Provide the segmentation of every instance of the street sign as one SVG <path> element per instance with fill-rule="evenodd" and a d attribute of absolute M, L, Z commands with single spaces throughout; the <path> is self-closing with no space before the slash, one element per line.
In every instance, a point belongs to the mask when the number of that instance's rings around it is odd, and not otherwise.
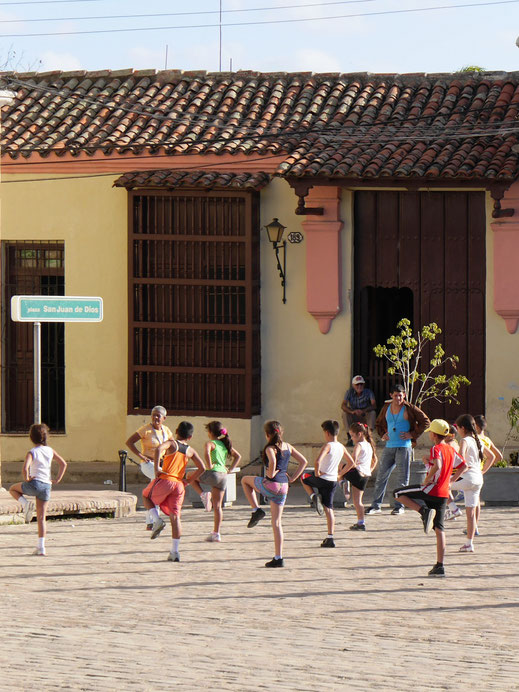
<path fill-rule="evenodd" d="M 103 300 L 99 297 L 53 296 L 32 296 L 19 295 L 11 297 L 11 316 L 14 321 L 25 322 L 100 322 L 103 318 Z"/>
<path fill-rule="evenodd" d="M 11 317 L 13 321 L 24 322 L 33 322 L 34 346 L 34 423 L 41 423 L 41 322 L 100 322 L 103 318 L 103 300 L 99 297 L 53 296 L 36 296 L 16 295 L 11 298 Z"/>

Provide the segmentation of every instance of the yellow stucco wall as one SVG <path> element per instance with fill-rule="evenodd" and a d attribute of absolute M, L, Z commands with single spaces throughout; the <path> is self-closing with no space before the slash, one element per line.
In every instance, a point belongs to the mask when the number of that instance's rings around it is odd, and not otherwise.
<path fill-rule="evenodd" d="M 143 416 L 126 416 L 127 383 L 127 195 L 125 190 L 111 187 L 116 175 L 93 178 L 9 183 L 3 186 L 4 214 L 2 240 L 62 240 L 65 244 L 65 285 L 67 295 L 100 295 L 104 301 L 104 321 L 99 324 L 70 324 L 66 326 L 65 344 L 66 372 L 66 434 L 54 437 L 53 445 L 69 460 L 114 460 L 127 437 L 147 420 Z M 313 317 L 306 312 L 305 245 L 289 245 L 287 259 L 287 305 L 281 303 L 281 288 L 270 243 L 262 229 L 262 329 L 263 415 L 249 420 L 223 420 L 245 460 L 255 457 L 263 445 L 262 422 L 269 417 L 278 417 L 285 425 L 287 438 L 299 443 L 321 438 L 320 423 L 326 417 L 337 416 L 351 352 L 349 289 L 351 271 L 344 271 L 344 310 L 333 323 L 329 335 L 322 335 Z M 284 181 L 275 180 L 262 195 L 261 224 L 268 223 L 275 215 L 291 230 L 301 230 L 301 218 L 294 215 L 296 197 Z M 28 440 L 24 435 L 2 435 L 3 460 L 21 459 L 27 450 Z M 351 194 L 345 192 L 343 201 L 345 224 L 343 250 L 345 267 L 350 262 Z M 206 437 L 204 426 L 209 419 L 194 418 L 195 429 L 194 446 L 201 449 Z M 324 375 L 319 363 L 334 363 Z M 167 423 L 173 430 L 179 420 L 167 418 Z M 31 180 L 50 177 L 30 175 Z M 5 180 L 21 180 L 20 175 Z"/>
<path fill-rule="evenodd" d="M 66 325 L 66 434 L 55 437 L 53 443 L 68 460 L 114 460 L 127 437 L 147 420 L 143 416 L 127 416 L 127 191 L 111 187 L 116 175 L 95 178 L 71 179 L 49 182 L 28 182 L 2 185 L 2 240 L 63 240 L 65 244 L 65 282 L 67 295 L 101 295 L 104 300 L 104 321 L 100 324 Z M 249 420 L 224 419 L 236 446 L 242 453 L 245 461 L 255 457 L 264 443 L 262 422 L 277 417 L 285 427 L 286 439 L 297 445 L 321 440 L 320 423 L 326 418 L 340 416 L 339 405 L 351 374 L 352 336 L 352 192 L 343 189 L 341 207 L 342 223 L 342 309 L 326 335 L 320 333 L 316 320 L 306 311 L 305 242 L 287 245 L 287 304 L 281 302 L 281 288 L 273 251 L 262 227 L 261 234 L 261 281 L 262 415 Z M 516 362 L 519 335 L 509 335 L 501 318 L 494 313 L 492 288 L 493 272 L 490 221 L 491 204 L 488 199 L 487 274 L 487 412 L 492 434 L 499 443 L 506 431 L 504 416 L 509 400 L 519 389 Z M 261 194 L 261 227 L 277 216 L 289 231 L 302 230 L 303 217 L 295 216 L 296 197 L 286 182 L 275 178 Z M 26 436 L 1 435 L 3 460 L 21 459 L 29 446 Z M 204 426 L 208 418 L 192 418 L 195 428 L 194 446 L 201 450 L 206 437 Z M 179 419 L 167 418 L 167 423 L 173 430 Z M 10 176 L 3 180 L 22 179 Z"/>

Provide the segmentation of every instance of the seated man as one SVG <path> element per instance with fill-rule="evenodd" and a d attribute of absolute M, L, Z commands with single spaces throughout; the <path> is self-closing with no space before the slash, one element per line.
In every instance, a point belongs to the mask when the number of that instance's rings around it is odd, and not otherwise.
<path fill-rule="evenodd" d="M 372 391 L 365 387 L 365 379 L 360 375 L 355 375 L 352 380 L 352 387 L 346 393 L 341 406 L 343 413 L 342 415 L 344 430 L 348 435 L 350 426 L 356 422 L 367 424 L 370 430 L 373 431 L 375 427 L 376 415 L 376 402 L 375 397 Z"/>

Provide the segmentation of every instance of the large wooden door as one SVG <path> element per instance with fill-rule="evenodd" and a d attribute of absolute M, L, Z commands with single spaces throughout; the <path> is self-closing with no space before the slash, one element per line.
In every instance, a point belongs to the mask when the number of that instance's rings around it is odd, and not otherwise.
<path fill-rule="evenodd" d="M 355 193 L 354 268 L 354 370 L 363 374 L 376 394 L 379 405 L 388 395 L 388 389 L 393 379 L 387 375 L 387 367 L 373 355 L 373 346 L 383 341 L 396 331 L 396 323 L 402 317 L 410 317 L 415 330 L 428 322 L 436 322 L 442 329 L 441 341 L 447 353 L 459 355 L 458 372 L 471 380 L 471 386 L 460 391 L 460 405 L 429 403 L 425 407 L 429 417 L 442 417 L 452 421 L 459 413 L 469 412 L 473 415 L 484 412 L 485 394 L 485 198 L 483 192 L 396 192 L 360 191 Z"/>

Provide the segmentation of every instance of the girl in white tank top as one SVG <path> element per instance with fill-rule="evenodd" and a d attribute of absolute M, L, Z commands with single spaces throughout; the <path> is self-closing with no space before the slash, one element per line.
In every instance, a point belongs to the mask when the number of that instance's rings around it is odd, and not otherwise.
<path fill-rule="evenodd" d="M 377 463 L 377 459 L 371 435 L 368 426 L 362 423 L 353 423 L 349 431 L 355 445 L 353 452 L 353 458 L 352 463 L 349 463 L 339 469 L 339 476 L 344 477 L 345 482 L 349 482 L 352 500 L 357 513 L 357 523 L 351 526 L 349 530 L 360 531 L 366 531 L 364 506 L 362 500 L 367 481 L 371 474 Z"/>

